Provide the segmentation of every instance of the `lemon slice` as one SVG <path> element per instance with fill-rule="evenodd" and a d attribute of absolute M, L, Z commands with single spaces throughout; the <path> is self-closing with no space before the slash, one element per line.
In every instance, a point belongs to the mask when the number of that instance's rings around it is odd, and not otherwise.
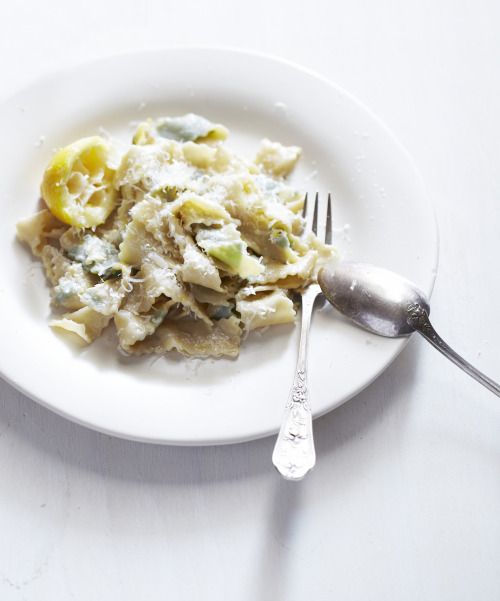
<path fill-rule="evenodd" d="M 116 204 L 117 193 L 113 185 L 115 171 L 107 165 L 111 148 L 100 136 L 94 136 L 81 139 L 65 147 L 56 153 L 44 172 L 41 188 L 41 194 L 52 214 L 60 220 L 69 225 L 84 228 L 90 228 L 104 223 Z"/>

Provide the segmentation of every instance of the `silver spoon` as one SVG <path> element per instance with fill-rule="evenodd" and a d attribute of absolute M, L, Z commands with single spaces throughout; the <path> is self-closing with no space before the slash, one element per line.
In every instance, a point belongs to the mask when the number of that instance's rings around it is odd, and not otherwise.
<path fill-rule="evenodd" d="M 342 261 L 327 265 L 318 273 L 318 281 L 324 295 L 335 308 L 346 317 L 360 326 L 374 333 L 388 337 L 408 336 L 414 331 L 418 331 L 438 350 L 454 363 L 496 395 L 500 397 L 500 386 L 471 365 L 448 346 L 435 331 L 429 320 L 430 307 L 427 298 L 413 283 L 390 271 L 364 263 Z"/>

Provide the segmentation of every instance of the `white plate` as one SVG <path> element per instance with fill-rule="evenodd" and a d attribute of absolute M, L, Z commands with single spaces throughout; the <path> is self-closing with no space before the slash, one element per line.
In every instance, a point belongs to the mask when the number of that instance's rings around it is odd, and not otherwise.
<path fill-rule="evenodd" d="M 216 49 L 173 49 L 164 51 L 117 57 L 84 65 L 41 81 L 0 106 L 3 145 L 1 151 L 2 177 L 0 183 L 2 281 L 0 285 L 0 309 L 3 316 L 0 367 L 2 376 L 33 399 L 74 421 L 117 436 L 151 442 L 190 445 L 231 443 L 260 437 L 277 432 L 294 371 L 298 341 L 298 326 L 279 326 L 249 337 L 238 360 L 188 360 L 174 356 L 153 359 L 125 357 L 117 351 L 115 334 L 110 328 L 101 339 L 84 348 L 69 342 L 47 325 L 50 314 L 48 289 L 40 265 L 15 238 L 15 221 L 37 210 L 41 175 L 54 149 L 104 128 L 128 142 L 134 122 L 149 117 L 196 112 L 227 125 L 231 132 L 229 144 L 251 158 L 261 137 L 302 146 L 303 158 L 294 179 L 301 189 L 333 193 L 337 232 L 336 241 L 344 256 L 379 264 L 411 278 L 430 295 L 435 278 L 438 246 L 435 219 L 424 185 L 408 155 L 377 118 L 351 96 L 323 78 L 291 64 L 260 55 Z M 403 348 L 405 341 L 375 337 L 348 324 L 330 308 L 314 314 L 310 352 L 310 387 L 314 416 L 319 416 L 346 401 L 377 377 Z"/>

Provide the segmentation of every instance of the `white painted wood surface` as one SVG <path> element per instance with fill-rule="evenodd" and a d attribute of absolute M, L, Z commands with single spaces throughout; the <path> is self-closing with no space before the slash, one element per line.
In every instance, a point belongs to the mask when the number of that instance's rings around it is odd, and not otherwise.
<path fill-rule="evenodd" d="M 120 601 L 179 600 L 298 601 L 303 599 L 353 601 L 498 601 L 500 597 L 500 400 L 466 376 L 422 340 L 415 337 L 385 373 L 359 396 L 315 422 L 318 459 L 316 470 L 299 484 L 283 482 L 270 464 L 274 438 L 212 449 L 163 447 L 119 440 L 82 428 L 38 406 L 0 380 L 0 597 L 4 601 L 93 600 Z M 436 209 L 441 239 L 439 272 L 432 301 L 434 325 L 449 344 L 493 378 L 500 380 L 498 301 L 500 294 L 500 6 L 496 0 L 379 1 L 259 0 L 252 2 L 89 1 L 77 4 L 54 0 L 38 3 L 21 1 L 4 5 L 2 13 L 0 100 L 7 97 L 42 75 L 98 56 L 177 45 L 217 45 L 259 50 L 296 61 L 339 83 L 375 111 L 405 145 L 424 177 Z"/>

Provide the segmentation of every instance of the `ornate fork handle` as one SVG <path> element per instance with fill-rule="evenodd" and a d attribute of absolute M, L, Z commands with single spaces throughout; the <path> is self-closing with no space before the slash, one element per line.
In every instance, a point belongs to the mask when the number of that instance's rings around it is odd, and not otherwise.
<path fill-rule="evenodd" d="M 420 333 L 438 350 L 459 367 L 496 395 L 500 397 L 500 386 L 466 361 L 444 342 L 434 329 L 429 319 L 428 314 L 422 306 L 417 303 L 414 303 L 407 306 L 407 321 L 414 329 Z"/>
<path fill-rule="evenodd" d="M 300 342 L 296 370 L 288 402 L 285 409 L 281 426 L 272 456 L 273 463 L 283 477 L 289 480 L 301 480 L 315 464 L 316 458 L 313 436 L 312 419 L 307 382 L 307 362 L 308 340 L 312 311 L 315 300 L 320 291 L 319 286 L 313 284 L 302 295 L 302 312 Z"/>

